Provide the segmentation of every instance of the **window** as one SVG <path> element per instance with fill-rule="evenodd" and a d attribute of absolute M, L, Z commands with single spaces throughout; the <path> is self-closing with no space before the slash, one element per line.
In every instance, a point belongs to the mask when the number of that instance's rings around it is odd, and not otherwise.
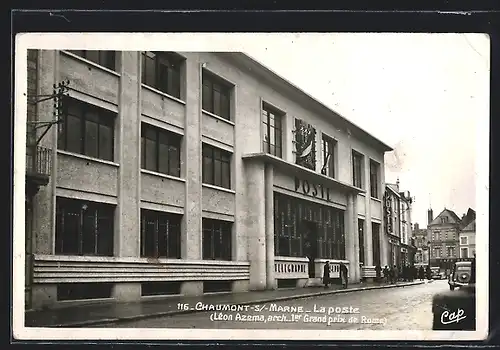
<path fill-rule="evenodd" d="M 178 214 L 174 214 L 141 209 L 141 256 L 153 258 L 180 258 L 181 246 L 181 222 L 182 216 Z"/>
<path fill-rule="evenodd" d="M 141 75 L 142 83 L 158 90 L 171 96 L 181 99 L 181 70 L 184 60 L 182 57 L 172 52 L 148 52 L 142 52 L 142 70 Z"/>
<path fill-rule="evenodd" d="M 202 91 L 202 109 L 228 120 L 231 120 L 230 105 L 231 91 L 232 87 L 231 87 L 221 79 L 203 70 L 202 83 L 203 86 Z"/>
<path fill-rule="evenodd" d="M 151 126 L 142 122 L 141 139 L 141 167 L 144 169 L 178 177 L 180 176 L 180 152 L 181 136 L 156 127 Z"/>
<path fill-rule="evenodd" d="M 76 55 L 93 62 L 107 68 L 112 70 L 116 70 L 116 51 L 109 51 L 87 50 L 67 50 Z"/>
<path fill-rule="evenodd" d="M 442 217 L 441 219 L 441 223 L 447 223 L 448 221 L 448 217 Z"/>
<path fill-rule="evenodd" d="M 113 252 L 114 218 L 114 206 L 101 203 L 63 198 L 58 197 L 56 203 L 56 254 L 73 255 L 112 256 Z"/>
<path fill-rule="evenodd" d="M 322 143 L 323 167 L 321 171 L 322 174 L 333 178 L 335 177 L 335 157 L 334 152 L 336 144 L 336 141 L 324 134 L 322 136 Z"/>
<path fill-rule="evenodd" d="M 203 232 L 203 259 L 208 260 L 232 260 L 232 255 L 231 249 L 232 247 L 232 223 L 224 221 L 208 219 L 204 218 L 202 222 Z"/>
<path fill-rule="evenodd" d="M 263 146 L 264 152 L 274 155 L 281 158 L 282 156 L 282 123 L 283 113 L 279 113 L 274 110 L 267 105 L 263 104 L 262 116 L 263 120 Z"/>
<path fill-rule="evenodd" d="M 377 162 L 370 160 L 370 193 L 371 197 L 375 198 L 379 198 L 379 172 L 380 166 Z"/>
<path fill-rule="evenodd" d="M 59 124 L 58 137 L 58 148 L 67 151 L 85 155 L 96 158 L 113 161 L 114 145 L 114 123 L 116 114 L 110 111 L 70 98 L 64 98 L 64 112 L 62 118 L 62 123 Z"/>
<path fill-rule="evenodd" d="M 468 248 L 461 248 L 461 258 L 468 258 Z"/>
<path fill-rule="evenodd" d="M 231 159 L 231 154 L 228 152 L 203 143 L 203 166 L 202 171 L 203 179 L 203 183 L 230 189 L 231 187 L 231 173 L 230 169 Z"/>
<path fill-rule="evenodd" d="M 353 171 L 353 184 L 354 186 L 359 188 L 363 188 L 363 182 L 362 178 L 363 172 L 363 155 L 357 152 L 353 151 L 352 153 Z"/>
<path fill-rule="evenodd" d="M 434 257 L 439 258 L 440 256 L 440 248 L 438 247 L 436 248 L 434 248 Z"/>
<path fill-rule="evenodd" d="M 450 257 L 454 256 L 454 248 L 452 247 L 447 247 L 447 256 Z"/>
<path fill-rule="evenodd" d="M 359 262 L 364 264 L 365 261 L 364 256 L 364 220 L 360 219 L 358 219 L 358 223 L 359 241 Z"/>
<path fill-rule="evenodd" d="M 464 236 L 462 237 L 460 237 L 460 244 L 465 245 L 469 244 L 468 243 L 468 237 Z"/>

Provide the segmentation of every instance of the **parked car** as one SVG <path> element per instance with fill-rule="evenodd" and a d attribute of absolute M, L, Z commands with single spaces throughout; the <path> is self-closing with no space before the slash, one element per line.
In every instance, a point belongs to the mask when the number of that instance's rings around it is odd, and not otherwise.
<path fill-rule="evenodd" d="M 442 277 L 442 275 L 440 271 L 439 267 L 431 267 L 431 278 L 434 279 L 441 279 Z"/>
<path fill-rule="evenodd" d="M 475 262 L 474 258 L 469 266 L 469 275 L 467 283 L 457 282 L 462 284 L 457 292 L 448 291 L 437 294 L 433 297 L 432 309 L 433 315 L 433 330 L 453 330 L 472 331 L 476 329 L 475 325 L 476 321 L 476 309 L 475 305 L 476 301 L 475 288 L 476 283 Z"/>
<path fill-rule="evenodd" d="M 471 276 L 472 265 L 472 261 L 461 261 L 455 263 L 449 276 L 448 281 L 449 287 L 452 292 L 455 288 L 465 286 L 469 284 Z"/>

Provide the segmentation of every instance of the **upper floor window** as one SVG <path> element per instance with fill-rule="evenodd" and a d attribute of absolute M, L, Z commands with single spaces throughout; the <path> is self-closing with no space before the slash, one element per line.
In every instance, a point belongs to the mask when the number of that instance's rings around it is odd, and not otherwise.
<path fill-rule="evenodd" d="M 171 96 L 181 99 L 181 68 L 185 59 L 172 52 L 151 52 L 147 51 L 142 53 L 142 83 L 158 90 Z"/>
<path fill-rule="evenodd" d="M 353 184 L 354 186 L 359 188 L 363 188 L 363 162 L 364 156 L 361 154 L 355 151 L 352 152 L 353 176 Z"/>
<path fill-rule="evenodd" d="M 203 143 L 203 164 L 202 171 L 203 183 L 209 184 L 230 189 L 231 187 L 231 173 L 230 169 L 231 159 L 231 153 Z"/>
<path fill-rule="evenodd" d="M 181 258 L 181 223 L 182 215 L 154 211 L 142 209 L 141 212 L 141 257 L 164 258 Z"/>
<path fill-rule="evenodd" d="M 323 133 L 322 138 L 322 150 L 323 166 L 321 172 L 324 175 L 334 178 L 335 176 L 335 157 L 334 152 L 336 145 L 336 141 L 332 138 L 329 137 Z"/>
<path fill-rule="evenodd" d="M 76 55 L 95 63 L 112 70 L 116 70 L 116 51 L 86 50 L 67 50 Z"/>
<path fill-rule="evenodd" d="M 113 161 L 114 145 L 114 125 L 116 113 L 106 110 L 102 108 L 79 101 L 72 98 L 64 98 L 64 112 L 62 118 L 62 122 L 59 126 L 58 139 L 58 148 L 67 151 L 85 155 L 96 158 Z"/>
<path fill-rule="evenodd" d="M 208 260 L 232 260 L 232 238 L 231 240 L 232 232 L 232 223 L 224 221 L 203 218 L 202 223 L 203 237 L 202 235 L 203 255 L 203 259 Z"/>
<path fill-rule="evenodd" d="M 109 256 L 113 256 L 114 216 L 114 206 L 109 204 L 58 197 L 56 201 L 56 245 L 55 250 L 56 254 L 75 255 L 86 255 Z"/>
<path fill-rule="evenodd" d="M 282 124 L 283 114 L 276 111 L 270 107 L 266 104 L 263 104 L 262 116 L 263 120 L 263 144 L 264 152 L 274 155 L 281 158 L 282 156 Z"/>
<path fill-rule="evenodd" d="M 441 217 L 441 223 L 447 223 L 448 221 L 448 217 Z"/>
<path fill-rule="evenodd" d="M 180 152 L 181 136 L 171 132 L 143 123 L 142 122 L 141 139 L 141 167 L 144 169 L 178 177 L 180 176 Z"/>
<path fill-rule="evenodd" d="M 464 236 L 462 237 L 460 237 L 460 244 L 465 245 L 469 244 L 468 243 L 468 237 Z"/>
<path fill-rule="evenodd" d="M 202 109 L 228 120 L 231 120 L 230 103 L 231 93 L 232 87 L 221 79 L 203 70 L 202 77 L 202 83 L 203 87 L 202 92 Z"/>
<path fill-rule="evenodd" d="M 370 193 L 371 197 L 375 198 L 379 198 L 379 178 L 380 164 L 372 160 L 370 160 Z"/>

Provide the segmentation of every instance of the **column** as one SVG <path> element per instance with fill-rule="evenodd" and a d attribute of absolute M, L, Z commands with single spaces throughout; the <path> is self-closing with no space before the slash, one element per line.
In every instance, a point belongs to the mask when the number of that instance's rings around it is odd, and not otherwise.
<path fill-rule="evenodd" d="M 351 280 L 356 283 L 360 281 L 361 272 L 359 262 L 360 264 L 359 255 L 359 233 L 358 216 L 357 193 L 352 193 L 353 200 L 352 209 L 354 214 L 353 217 L 353 229 L 352 233 L 353 237 L 354 249 L 355 254 L 354 255 L 355 260 L 354 261 L 354 269 L 351 270 Z"/>
<path fill-rule="evenodd" d="M 189 57 L 186 61 L 186 109 L 185 126 L 183 142 L 183 160 L 185 164 L 186 194 L 181 244 L 181 253 L 182 259 L 198 260 L 202 259 L 202 188 L 201 127 L 201 85 L 202 69 L 197 58 L 190 59 Z M 181 293 L 185 295 L 199 295 L 203 294 L 203 282 L 183 282 L 181 289 Z"/>
<path fill-rule="evenodd" d="M 38 193 L 33 198 L 33 253 L 50 255 L 54 253 L 55 249 L 54 245 L 55 237 L 55 199 L 57 168 L 57 126 L 52 126 L 51 130 L 41 139 L 39 145 L 45 147 L 52 149 L 52 172 L 47 186 L 40 188 Z M 53 92 L 53 84 L 59 83 L 59 52 L 54 50 L 40 50 L 38 60 L 38 87 L 37 94 L 42 95 L 51 95 Z M 55 285 L 38 284 L 33 286 L 32 291 L 32 307 L 35 309 L 55 303 L 57 300 L 57 289 Z M 53 100 L 48 100 L 37 104 L 37 120 L 42 121 L 54 121 L 53 110 Z M 40 134 L 38 131 L 37 135 L 39 138 Z"/>
<path fill-rule="evenodd" d="M 265 201 L 265 176 L 265 167 L 261 162 L 255 161 L 248 161 L 246 164 L 247 188 L 247 219 L 248 253 L 250 264 L 250 274 L 249 289 L 254 290 L 265 290 L 267 285 L 266 272 L 266 222 L 265 218 L 266 214 Z"/>
<path fill-rule="evenodd" d="M 348 194 L 347 197 L 346 220 L 345 230 L 346 234 L 346 258 L 349 262 L 349 282 L 353 284 L 356 280 L 357 272 L 355 272 L 359 270 L 359 258 L 358 253 L 356 249 L 357 243 L 355 242 L 359 239 L 357 234 L 355 234 L 357 226 L 357 217 L 355 202 L 357 199 L 355 194 Z"/>
<path fill-rule="evenodd" d="M 276 285 L 274 275 L 274 213 L 273 178 L 273 166 L 270 164 L 266 164 L 265 169 L 265 199 L 266 241 L 266 285 L 267 289 L 275 289 Z"/>
<path fill-rule="evenodd" d="M 135 51 L 122 51 L 120 65 L 121 70 L 117 127 L 118 135 L 116 144 L 117 154 L 117 159 L 120 165 L 118 169 L 118 205 L 116 209 L 114 252 L 115 256 L 122 257 L 139 257 L 140 253 L 140 160 L 140 144 L 141 106 L 140 99 L 141 93 L 140 80 L 141 66 L 140 53 Z M 131 301 L 140 299 L 142 286 L 138 283 L 119 283 L 114 286 L 113 294 L 114 298 L 120 301 Z"/>
<path fill-rule="evenodd" d="M 373 255 L 373 250 L 372 227 L 371 220 L 372 216 L 371 209 L 371 193 L 370 164 L 370 160 L 368 157 L 364 157 L 365 160 L 364 169 L 368 169 L 365 172 L 365 180 L 367 192 L 365 198 L 365 207 L 364 236 L 364 251 L 365 259 L 364 266 L 374 266 Z"/>

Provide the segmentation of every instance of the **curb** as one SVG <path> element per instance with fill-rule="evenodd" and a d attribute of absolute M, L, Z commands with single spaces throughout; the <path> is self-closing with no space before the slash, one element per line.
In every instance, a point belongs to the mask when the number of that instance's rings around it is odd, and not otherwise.
<path fill-rule="evenodd" d="M 103 319 L 51 325 L 44 327 L 54 328 L 77 327 L 92 326 L 113 323 L 120 323 L 130 321 L 134 321 L 183 314 L 187 314 L 207 312 L 208 311 L 203 310 L 188 309 L 190 310 L 174 310 L 148 314 L 144 315 L 138 315 L 113 318 L 107 318 Z M 425 281 L 418 281 L 416 282 L 409 282 L 398 284 L 394 284 L 378 286 L 362 287 L 347 289 L 341 289 L 305 294 L 288 296 L 246 301 L 237 303 L 239 305 L 250 305 L 281 301 L 301 299 L 332 294 L 339 294 L 362 291 L 379 289 L 396 288 L 425 284 Z"/>

